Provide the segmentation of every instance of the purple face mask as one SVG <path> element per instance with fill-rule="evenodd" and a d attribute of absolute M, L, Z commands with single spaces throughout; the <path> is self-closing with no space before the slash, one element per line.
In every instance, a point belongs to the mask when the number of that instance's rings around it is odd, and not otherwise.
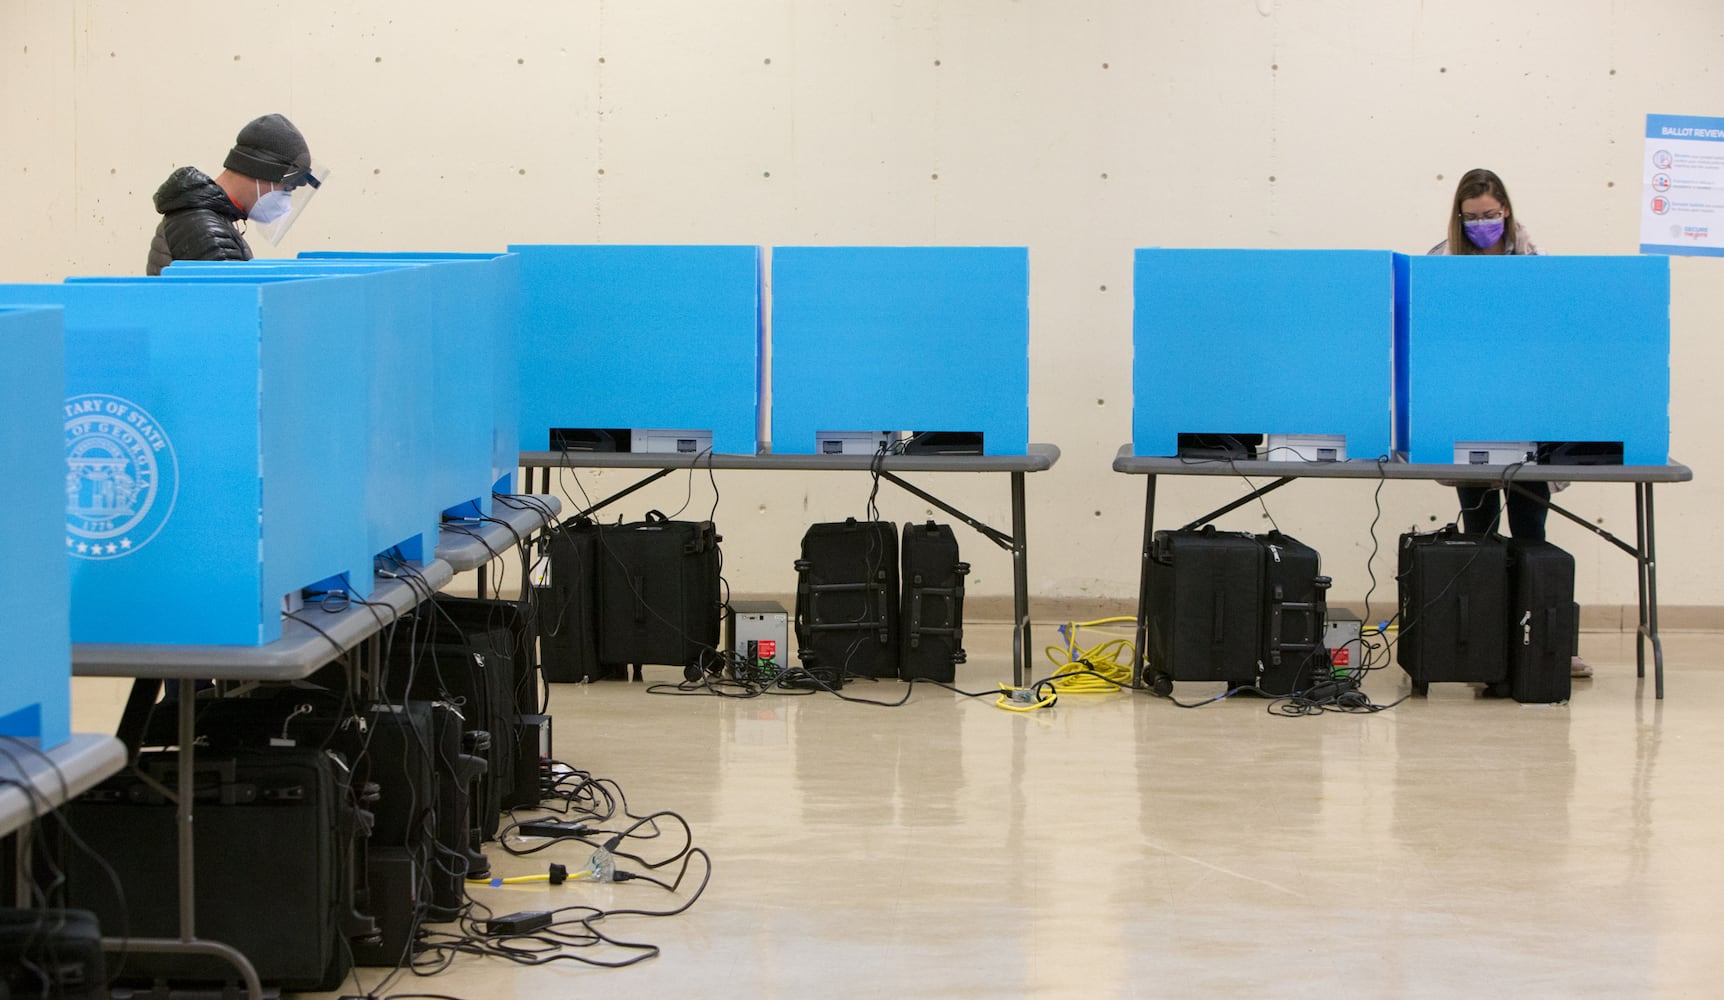
<path fill-rule="evenodd" d="M 1502 219 L 1492 220 L 1463 221 L 1465 235 L 1472 244 L 1481 249 L 1487 249 L 1494 245 L 1503 237 L 1506 222 Z"/>

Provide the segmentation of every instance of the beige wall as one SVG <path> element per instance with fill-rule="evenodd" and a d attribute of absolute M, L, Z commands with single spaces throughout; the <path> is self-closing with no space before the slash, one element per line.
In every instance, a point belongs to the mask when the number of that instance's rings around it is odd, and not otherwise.
<path fill-rule="evenodd" d="M 1645 113 L 1724 114 L 1716 60 L 1724 39 L 1724 4 L 1714 0 L 960 0 L 884 3 L 795 0 L 566 0 L 484 6 L 440 0 L 352 3 L 333 13 L 304 3 L 166 6 L 114 0 L 0 0 L 0 280 L 55 280 L 69 273 L 140 273 L 154 219 L 148 196 L 176 164 L 216 168 L 240 123 L 268 110 L 289 114 L 336 173 L 282 249 L 491 249 L 526 241 L 1024 244 L 1032 249 L 1032 438 L 1061 445 L 1062 463 L 1030 480 L 1032 589 L 1041 597 L 1120 599 L 1135 595 L 1142 484 L 1108 471 L 1115 449 L 1130 435 L 1130 253 L 1135 246 L 1380 247 L 1420 253 L 1440 237 L 1455 177 L 1478 164 L 1503 173 L 1532 232 L 1550 252 L 1633 252 Z M 1665 604 L 1724 606 L 1715 378 L 1724 260 L 1673 260 L 1673 455 L 1696 468 L 1695 484 L 1660 490 Z M 729 576 L 736 592 L 785 592 L 802 524 L 863 512 L 865 476 L 729 475 L 719 480 Z M 1365 596 L 1372 493 L 1359 485 L 1299 483 L 1267 498 L 1279 526 L 1319 547 L 1342 599 Z M 1454 516 L 1452 494 L 1433 485 L 1391 484 L 1383 490 L 1377 600 L 1393 601 L 1391 558 L 1397 532 Z M 1552 537 L 1577 553 L 1583 604 L 1633 603 L 1633 563 L 1553 517 Z M 1010 525 L 1004 481 L 924 476 L 984 520 Z M 1633 536 L 1630 490 L 1580 486 L 1564 496 L 1605 528 Z M 1173 480 L 1160 490 L 1164 523 L 1230 499 L 1229 483 Z M 1009 593 L 1008 562 L 974 535 L 963 536 L 978 595 Z M 680 506 L 687 482 L 676 478 L 626 510 Z M 886 516 L 920 518 L 926 508 L 884 487 Z M 1262 510 L 1244 509 L 1222 525 L 1258 528 Z M 697 481 L 691 511 L 712 505 L 711 488 Z M 1344 389 L 1333 366 L 1306 375 Z M 619 482 L 586 474 L 587 490 Z"/>

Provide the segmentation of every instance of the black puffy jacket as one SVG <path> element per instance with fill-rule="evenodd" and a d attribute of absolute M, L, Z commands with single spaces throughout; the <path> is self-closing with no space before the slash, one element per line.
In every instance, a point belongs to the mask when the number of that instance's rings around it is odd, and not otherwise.
<path fill-rule="evenodd" d="M 195 167 L 187 166 L 175 170 L 154 194 L 155 207 L 163 216 L 152 241 L 148 257 L 147 274 L 154 276 L 174 260 L 250 260 L 253 256 L 248 244 L 233 223 L 245 217 L 245 212 L 209 177 Z"/>

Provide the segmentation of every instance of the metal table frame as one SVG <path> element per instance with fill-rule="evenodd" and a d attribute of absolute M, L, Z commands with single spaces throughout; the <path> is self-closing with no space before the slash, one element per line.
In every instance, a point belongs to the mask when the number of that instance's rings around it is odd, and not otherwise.
<path fill-rule="evenodd" d="M 1645 678 L 1647 645 L 1652 649 L 1656 698 L 1664 697 L 1663 656 L 1658 624 L 1657 571 L 1653 485 L 1692 481 L 1692 470 L 1675 462 L 1662 466 L 1510 466 L 1419 464 L 1396 461 L 1303 462 L 1135 457 L 1129 444 L 1122 446 L 1112 465 L 1115 472 L 1146 476 L 1146 492 L 1136 640 L 1138 653 L 1137 675 L 1143 671 L 1149 584 L 1149 563 L 1153 536 L 1156 486 L 1159 475 L 1257 477 L 1273 479 L 1241 498 L 1190 522 L 1186 527 L 1198 527 L 1296 479 L 1404 480 L 1449 482 L 1483 486 L 1504 484 L 1586 529 L 1632 557 L 1637 563 L 1639 607 L 1636 648 L 1638 677 Z M 1635 486 L 1636 538 L 1632 545 L 1557 504 L 1523 489 L 1521 483 L 1536 482 L 1625 483 Z"/>
<path fill-rule="evenodd" d="M 1011 554 L 1013 570 L 1013 683 L 1022 686 L 1030 659 L 1030 623 L 1028 599 L 1025 474 L 1049 470 L 1061 457 L 1057 445 L 1032 443 L 1022 456 L 962 455 L 889 455 L 877 459 L 880 477 L 967 524 L 990 541 Z M 526 489 L 534 489 L 533 470 L 542 470 L 542 492 L 551 492 L 551 469 L 633 469 L 651 474 L 589 506 L 581 515 L 590 514 L 678 470 L 870 471 L 877 467 L 875 455 L 757 455 L 588 452 L 521 452 L 520 465 L 527 470 Z M 988 525 L 900 477 L 900 473 L 1005 473 L 1010 475 L 1012 527 L 1009 533 Z"/>
<path fill-rule="evenodd" d="M 44 751 L 35 742 L 0 736 L 0 836 L 13 833 L 123 769 L 126 762 L 125 748 L 116 737 L 96 734 L 73 734 L 66 742 Z M 15 905 L 26 910 L 34 904 L 30 897 L 29 838 L 20 834 L 16 840 L 15 865 Z"/>
<path fill-rule="evenodd" d="M 153 702 L 160 680 L 177 679 L 183 692 L 190 693 L 199 679 L 230 681 L 287 681 L 303 679 L 376 638 L 392 621 L 450 582 L 456 572 L 482 569 L 495 553 L 505 552 L 547 524 L 546 516 L 534 505 L 511 506 L 496 502 L 491 520 L 447 521 L 431 562 L 409 568 L 392 579 L 379 579 L 366 605 L 353 603 L 340 612 L 319 612 L 315 628 L 293 617 L 284 621 L 280 640 L 256 647 L 174 645 L 72 644 L 72 665 L 75 676 L 135 677 L 133 700 Z M 178 698 L 178 746 L 175 799 L 178 846 L 179 938 L 103 939 L 104 949 L 159 954 L 201 954 L 221 959 L 239 972 L 251 999 L 262 1000 L 262 985 L 249 959 L 229 945 L 196 936 L 193 818 L 194 697 Z M 548 496 L 531 498 L 554 518 L 561 510 L 560 500 Z"/>

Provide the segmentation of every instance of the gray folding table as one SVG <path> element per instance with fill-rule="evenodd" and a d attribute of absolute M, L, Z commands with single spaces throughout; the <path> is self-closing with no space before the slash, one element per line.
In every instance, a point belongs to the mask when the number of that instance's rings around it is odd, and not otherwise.
<path fill-rule="evenodd" d="M 591 452 L 521 452 L 520 465 L 528 470 L 526 487 L 534 488 L 533 470 L 542 470 L 542 490 L 549 493 L 553 468 L 631 469 L 651 473 L 633 484 L 590 505 L 582 514 L 594 512 L 677 470 L 840 471 L 863 472 L 877 471 L 882 478 L 960 520 L 1012 555 L 1013 570 L 1013 682 L 1021 686 L 1029 659 L 1030 635 L 1026 554 L 1025 474 L 1049 470 L 1059 459 L 1059 448 L 1050 444 L 1030 444 L 1026 455 L 937 455 L 933 454 L 853 455 L 753 455 Z M 990 526 L 903 479 L 899 473 L 1001 473 L 1010 475 L 1012 527 L 1009 533 Z"/>
<path fill-rule="evenodd" d="M 1253 488 L 1243 497 L 1186 524 L 1193 528 L 1249 503 L 1295 479 L 1396 480 L 1446 481 L 1481 486 L 1505 486 L 1537 501 L 1602 538 L 1635 559 L 1638 571 L 1639 619 L 1637 634 L 1637 674 L 1645 677 L 1645 650 L 1649 643 L 1653 654 L 1656 698 L 1663 698 L 1663 660 L 1658 624 L 1655 529 L 1653 485 L 1691 481 L 1692 470 L 1675 462 L 1663 466 L 1487 465 L 1417 464 L 1394 461 L 1321 462 L 1135 457 L 1129 444 L 1122 446 L 1112 465 L 1115 472 L 1146 476 L 1146 492 L 1137 631 L 1138 673 L 1142 673 L 1149 593 L 1149 563 L 1153 536 L 1157 477 L 1164 475 L 1261 478 L 1273 481 Z M 1636 491 L 1636 541 L 1631 545 L 1561 506 L 1523 489 L 1522 482 L 1631 483 Z"/>

